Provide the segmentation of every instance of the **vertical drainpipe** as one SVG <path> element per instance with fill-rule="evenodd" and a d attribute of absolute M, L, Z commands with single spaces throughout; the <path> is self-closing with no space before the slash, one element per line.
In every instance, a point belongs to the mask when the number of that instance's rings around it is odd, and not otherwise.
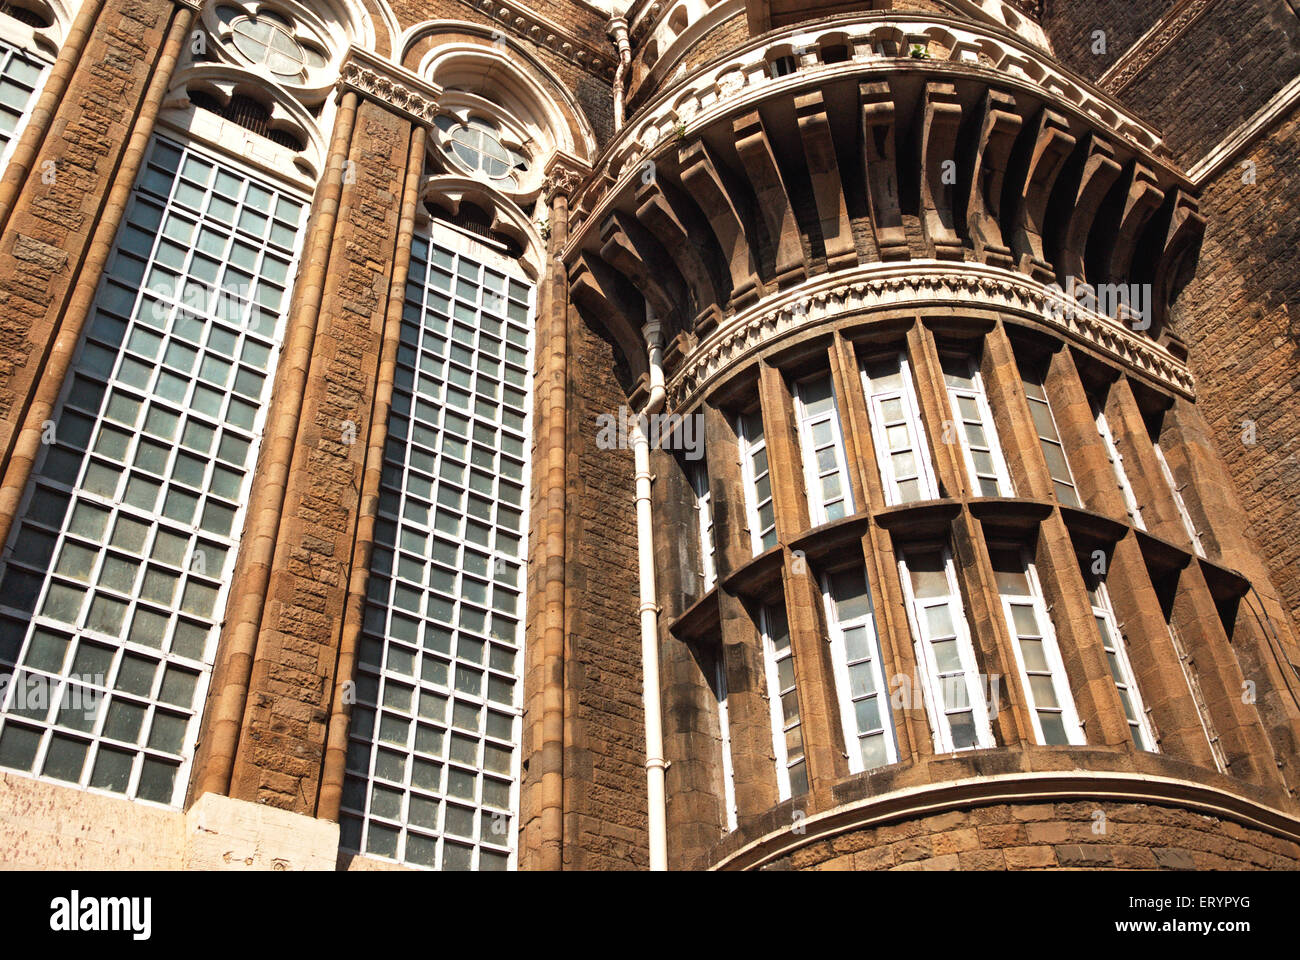
<path fill-rule="evenodd" d="M 100 220 L 93 235 L 77 283 L 66 306 L 32 400 L 0 484 L 0 544 L 6 543 L 25 489 L 42 446 L 43 425 L 51 419 L 57 399 L 69 371 L 83 329 L 92 308 L 101 275 L 106 266 L 155 127 L 155 123 L 195 17 L 195 10 L 187 6 L 177 9 L 150 80 Z"/>
<path fill-rule="evenodd" d="M 627 73 L 632 57 L 627 20 L 623 17 L 617 17 L 610 20 L 607 26 L 607 33 L 614 41 L 617 51 L 618 63 L 613 82 L 614 114 L 614 131 L 618 132 L 623 125 L 624 117 L 625 88 Z"/>
<path fill-rule="evenodd" d="M 337 823 L 344 781 L 348 731 L 352 709 L 346 686 L 353 681 L 364 616 L 383 468 L 383 456 L 388 437 L 396 367 L 417 212 L 419 207 L 419 190 L 426 157 L 426 128 L 417 125 L 413 130 L 401 204 L 394 269 L 392 275 L 363 478 L 358 525 L 353 550 L 349 588 L 336 667 L 333 698 L 316 817 Z"/>
<path fill-rule="evenodd" d="M 652 319 L 643 326 L 649 358 L 650 394 L 641 416 L 637 418 L 630 435 L 634 450 L 636 512 L 640 598 L 639 602 L 646 746 L 648 834 L 650 869 L 657 872 L 667 870 L 665 762 L 663 744 L 658 635 L 658 612 L 653 535 L 652 483 L 647 418 L 662 411 L 666 397 L 663 369 L 663 347 L 660 323 Z"/>

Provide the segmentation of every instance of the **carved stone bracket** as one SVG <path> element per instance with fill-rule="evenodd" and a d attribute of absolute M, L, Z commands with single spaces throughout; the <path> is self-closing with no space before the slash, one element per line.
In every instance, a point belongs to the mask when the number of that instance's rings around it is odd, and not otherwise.
<path fill-rule="evenodd" d="M 339 88 L 352 90 L 404 115 L 421 124 L 431 124 L 435 116 L 442 88 L 422 79 L 414 73 L 353 45 L 340 70 Z"/>
<path fill-rule="evenodd" d="M 1057 330 L 1064 338 L 1074 340 L 1141 372 L 1181 395 L 1191 397 L 1195 384 L 1187 367 L 1159 344 L 1082 305 L 1059 303 L 1044 286 L 1010 271 L 983 265 L 912 262 L 905 264 L 876 264 L 813 279 L 726 321 L 689 356 L 667 386 L 671 409 L 681 409 L 690 404 L 724 372 L 735 369 L 744 358 L 796 331 L 804 331 L 848 316 L 877 310 L 968 305 L 1034 318 Z"/>

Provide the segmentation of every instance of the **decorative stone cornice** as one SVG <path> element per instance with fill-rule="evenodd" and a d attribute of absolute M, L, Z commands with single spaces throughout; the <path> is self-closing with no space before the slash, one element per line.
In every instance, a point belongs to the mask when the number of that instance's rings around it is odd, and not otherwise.
<path fill-rule="evenodd" d="M 542 196 L 549 204 L 558 193 L 570 198 L 585 181 L 591 171 L 590 166 L 578 158 L 558 149 L 545 164 Z"/>
<path fill-rule="evenodd" d="M 980 307 L 1028 317 L 1151 378 L 1175 392 L 1191 398 L 1195 383 L 1187 367 L 1160 345 L 1128 329 L 1115 320 L 1075 303 L 1065 311 L 1042 284 L 1010 271 L 978 264 L 959 265 L 935 261 L 911 261 L 899 264 L 875 264 L 815 278 L 734 315 L 719 326 L 685 360 L 668 385 L 670 409 L 684 409 L 725 374 L 762 349 L 790 335 L 871 311 L 946 306 Z"/>
<path fill-rule="evenodd" d="M 613 67 L 608 52 L 588 43 L 569 31 L 512 0 L 459 0 L 465 5 L 489 17 L 514 35 L 546 49 L 605 78 L 612 77 Z"/>
<path fill-rule="evenodd" d="M 356 46 L 352 46 L 340 69 L 339 88 L 352 90 L 404 115 L 421 124 L 431 124 L 435 117 L 438 101 L 442 92 L 440 87 L 422 79 L 411 71 Z"/>
<path fill-rule="evenodd" d="M 1179 0 L 1149 31 L 1140 38 L 1113 64 L 1097 79 L 1097 85 L 1111 95 L 1116 95 L 1128 86 L 1213 6 L 1216 0 Z"/>

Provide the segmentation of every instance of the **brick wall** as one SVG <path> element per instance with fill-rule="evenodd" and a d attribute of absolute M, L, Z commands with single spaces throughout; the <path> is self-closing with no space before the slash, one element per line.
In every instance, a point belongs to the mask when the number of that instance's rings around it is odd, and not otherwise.
<path fill-rule="evenodd" d="M 646 867 L 646 781 L 640 646 L 633 458 L 630 450 L 601 450 L 596 445 L 597 415 L 617 412 L 628 402 L 616 368 L 620 365 L 613 344 L 579 318 L 575 310 L 570 321 L 570 364 L 572 409 L 570 413 L 570 483 L 567 581 L 568 603 L 566 638 L 565 869 L 625 869 Z"/>
<path fill-rule="evenodd" d="M 1091 0 L 1085 4 L 1073 0 L 1045 0 L 1041 23 L 1048 34 L 1057 59 L 1090 80 L 1097 78 L 1121 56 L 1173 5 L 1173 0 Z M 1097 29 L 1105 32 L 1105 53 L 1093 53 L 1095 41 L 1093 34 Z"/>
<path fill-rule="evenodd" d="M 1177 870 L 1296 869 L 1300 866 L 1300 845 L 1230 821 L 1175 808 L 1143 804 L 1081 801 L 1062 803 L 1003 804 L 977 807 L 846 833 L 799 849 L 763 867 L 770 870 L 940 870 L 1100 869 Z"/>
<path fill-rule="evenodd" d="M 1175 158 L 1190 167 L 1300 72 L 1300 21 L 1288 0 L 1220 0 L 1157 58 L 1120 95 L 1120 99 L 1160 130 Z"/>
<path fill-rule="evenodd" d="M 81 60 L 0 244 L 0 451 L 9 452 L 75 278 L 73 266 L 83 260 L 107 198 L 174 8 L 170 0 L 108 0 Z"/>
<path fill-rule="evenodd" d="M 231 795 L 301 812 L 314 810 L 350 563 L 400 205 L 401 186 L 411 139 L 409 122 L 368 101 L 360 107 L 351 158 L 357 184 L 346 189 L 331 257 L 299 433 L 252 677 Z M 347 423 L 355 425 L 355 443 L 343 439 Z"/>
<path fill-rule="evenodd" d="M 1300 227 L 1294 213 L 1300 206 L 1300 181 L 1296 180 L 1294 160 L 1300 150 L 1300 115 L 1296 113 L 1232 164 L 1204 189 L 1202 208 L 1210 220 L 1197 275 L 1181 295 L 1173 314 L 1178 330 L 1190 345 L 1190 363 L 1198 378 L 1199 408 L 1213 430 L 1215 442 L 1235 482 L 1255 539 L 1272 568 L 1274 582 L 1295 618 L 1300 619 L 1300 517 L 1295 506 L 1300 494 L 1300 256 Z M 1243 183 L 1242 161 L 1256 163 L 1256 184 Z M 1254 423 L 1255 444 L 1246 444 L 1247 420 Z"/>

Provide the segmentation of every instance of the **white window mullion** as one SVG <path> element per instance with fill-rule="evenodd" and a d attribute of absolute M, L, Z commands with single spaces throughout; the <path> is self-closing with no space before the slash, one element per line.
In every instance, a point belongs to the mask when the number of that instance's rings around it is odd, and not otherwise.
<path fill-rule="evenodd" d="M 745 494 L 746 511 L 753 551 L 756 556 L 777 543 L 772 484 L 760 410 L 739 417 L 737 428 L 739 450 Z"/>
<path fill-rule="evenodd" d="M 699 547 L 700 566 L 704 592 L 711 590 L 716 583 L 717 576 L 714 534 L 708 471 L 705 462 L 701 460 L 694 463 L 689 467 L 691 484 L 695 499 Z"/>
<path fill-rule="evenodd" d="M 1023 375 L 1022 382 L 1031 415 L 1058 501 L 1064 505 L 1074 507 L 1082 506 L 1064 447 L 1041 376 Z"/>
<path fill-rule="evenodd" d="M 779 798 L 783 800 L 806 793 L 809 787 L 790 633 L 784 607 L 780 605 L 768 605 L 760 610 L 760 626 L 763 637 L 765 667 L 771 715 L 774 751 Z"/>
<path fill-rule="evenodd" d="M 1006 622 L 1012 638 L 1022 687 L 1025 693 L 1037 743 L 1050 745 L 1081 744 L 1086 742 L 1057 642 L 1034 566 L 1022 547 L 990 547 L 994 570 Z"/>
<path fill-rule="evenodd" d="M 36 678 L 58 698 L 89 689 L 99 693 L 95 706 L 73 711 L 55 699 L 39 710 L 25 709 L 11 691 L 0 717 L 0 765 L 46 779 L 174 807 L 184 794 L 257 455 L 307 203 L 225 159 L 160 136 L 151 142 L 57 408 L 57 432 L 42 452 L 5 553 L 0 591 L 0 664 L 18 664 L 17 679 Z"/>
<path fill-rule="evenodd" d="M 7 39 L 0 37 L 0 172 L 2 172 L 27 124 L 51 67 L 47 59 L 21 47 Z"/>
<path fill-rule="evenodd" d="M 1128 514 L 1135 526 L 1141 530 L 1147 530 L 1141 510 L 1123 464 L 1123 457 L 1118 448 L 1117 442 L 1105 416 L 1099 405 L 1093 404 L 1093 410 L 1097 429 L 1106 450 L 1118 486 L 1124 499 Z"/>
<path fill-rule="evenodd" d="M 822 579 L 823 596 L 830 633 L 832 659 L 840 716 L 846 742 L 850 772 L 856 773 L 895 762 L 898 757 L 886 681 L 872 605 L 864 572 L 861 568 L 854 568 L 825 575 Z"/>
<path fill-rule="evenodd" d="M 1126 647 L 1126 641 L 1121 631 L 1104 582 L 1099 577 L 1086 577 L 1093 615 L 1100 635 L 1110 671 L 1118 692 L 1133 741 L 1139 749 L 1158 753 L 1158 743 L 1155 729 L 1141 695 Z"/>
<path fill-rule="evenodd" d="M 967 355 L 943 354 L 941 358 L 945 382 L 954 419 L 953 426 L 957 434 L 975 494 L 988 497 L 1014 497 L 1014 488 L 1005 462 L 981 377 L 973 358 Z"/>
<path fill-rule="evenodd" d="M 811 520 L 814 527 L 843 517 L 853 512 L 853 502 L 848 477 L 845 449 L 832 380 L 827 376 L 795 384 L 795 405 Z"/>
<path fill-rule="evenodd" d="M 868 361 L 862 365 L 861 374 L 867 402 L 877 460 L 888 505 L 935 499 L 938 491 L 914 388 L 905 354 L 899 353 L 886 358 Z"/>
<path fill-rule="evenodd" d="M 1153 445 L 1156 457 L 1165 480 L 1173 498 L 1182 523 L 1197 555 L 1202 558 L 1206 557 L 1203 545 L 1184 500 L 1178 487 L 1175 478 L 1159 443 Z"/>
<path fill-rule="evenodd" d="M 729 695 L 723 655 L 720 648 L 714 668 L 714 692 L 718 706 L 721 746 L 724 795 L 723 799 L 727 829 L 730 832 L 736 830 L 738 823 L 729 711 Z"/>

